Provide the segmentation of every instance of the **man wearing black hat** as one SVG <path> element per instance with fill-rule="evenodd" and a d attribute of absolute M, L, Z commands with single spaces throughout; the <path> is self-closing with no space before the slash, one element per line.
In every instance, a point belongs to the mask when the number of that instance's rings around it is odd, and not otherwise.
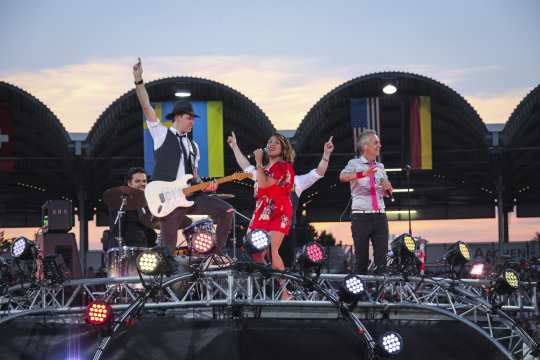
<path fill-rule="evenodd" d="M 178 101 L 174 106 L 173 111 L 165 116 L 166 118 L 173 121 L 171 127 L 167 128 L 161 123 L 152 107 L 142 79 L 142 65 L 139 57 L 138 63 L 133 66 L 133 73 L 135 81 L 137 97 L 147 120 L 147 124 L 154 143 L 155 164 L 153 176 L 153 180 L 168 181 L 173 181 L 187 174 L 192 174 L 195 182 L 201 181 L 196 170 L 200 156 L 198 145 L 187 136 L 192 129 L 197 116 L 194 112 L 191 103 L 185 100 Z M 206 214 L 212 217 L 217 226 L 216 232 L 218 252 L 225 247 L 232 222 L 233 208 L 223 200 L 203 194 L 198 194 L 189 199 L 195 202 L 191 208 L 178 208 L 168 215 L 162 218 L 160 226 L 162 240 L 173 254 L 176 246 L 178 229 L 186 214 Z M 203 191 L 212 192 L 217 189 L 217 184 L 213 183 Z"/>

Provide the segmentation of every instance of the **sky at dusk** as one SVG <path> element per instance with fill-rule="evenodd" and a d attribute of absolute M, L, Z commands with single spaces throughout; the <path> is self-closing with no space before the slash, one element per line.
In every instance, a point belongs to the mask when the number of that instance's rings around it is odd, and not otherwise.
<path fill-rule="evenodd" d="M 0 5 L 0 31 L 2 35 L 2 55 L 0 59 L 0 79 L 22 88 L 42 101 L 55 113 L 69 132 L 87 132 L 99 116 L 114 100 L 133 88 L 131 66 L 140 56 L 143 60 L 145 82 L 171 76 L 196 76 L 221 82 L 238 90 L 257 104 L 268 116 L 277 129 L 295 129 L 308 111 L 322 96 L 343 82 L 373 72 L 393 70 L 411 72 L 430 77 L 451 87 L 465 98 L 477 111 L 485 123 L 504 123 L 518 104 L 540 81 L 540 21 L 540 0 L 506 1 L 409 1 L 405 2 L 377 1 L 210 1 L 190 2 L 168 1 L 31 1 L 3 1 Z M 415 226 L 417 232 L 434 241 L 469 240 L 493 241 L 497 239 L 497 219 L 458 221 L 418 221 Z M 511 215 L 510 232 L 511 240 L 530 240 L 540 229 L 540 219 L 517 219 Z M 330 230 L 341 240 L 351 239 L 348 224 L 317 224 L 317 228 Z M 391 233 L 399 234 L 407 227 L 400 222 L 391 222 Z M 92 231 L 92 243 L 96 245 L 97 231 Z"/>

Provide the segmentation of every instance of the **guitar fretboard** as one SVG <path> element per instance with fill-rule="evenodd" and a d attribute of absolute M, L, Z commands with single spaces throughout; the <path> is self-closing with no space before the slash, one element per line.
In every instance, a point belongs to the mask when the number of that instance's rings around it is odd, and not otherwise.
<path fill-rule="evenodd" d="M 214 180 L 217 184 L 220 184 L 232 181 L 233 180 L 239 180 L 243 178 L 249 177 L 249 174 L 245 173 L 237 173 L 227 176 Z M 183 192 L 186 196 L 198 191 L 204 190 L 211 182 L 202 182 L 204 183 L 197 184 L 183 189 Z"/>

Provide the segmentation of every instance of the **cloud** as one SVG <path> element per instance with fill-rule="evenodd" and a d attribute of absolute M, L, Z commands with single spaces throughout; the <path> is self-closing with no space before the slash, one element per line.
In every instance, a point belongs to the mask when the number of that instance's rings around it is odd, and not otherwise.
<path fill-rule="evenodd" d="M 296 128 L 311 106 L 329 90 L 346 80 L 344 76 L 326 73 L 322 70 L 322 65 L 316 62 L 298 58 L 265 58 L 249 56 L 188 56 L 184 57 L 159 57 L 143 59 L 145 81 L 149 81 L 170 76 L 192 76 L 206 78 L 220 82 L 232 87 L 244 94 L 263 109 L 278 129 L 292 129 Z M 133 88 L 131 69 L 135 57 L 115 59 L 96 59 L 83 64 L 69 65 L 60 68 L 2 74 L 2 79 L 23 88 L 49 106 L 69 131 L 78 132 L 88 131 L 99 116 L 116 98 Z"/>
<path fill-rule="evenodd" d="M 143 59 L 145 81 L 172 76 L 191 76 L 207 78 L 226 84 L 241 92 L 253 101 L 263 110 L 278 129 L 295 129 L 312 106 L 323 96 L 341 83 L 364 74 L 378 71 L 399 70 L 425 75 L 457 89 L 476 76 L 490 76 L 501 69 L 495 64 L 466 68 L 444 67 L 425 64 L 405 64 L 401 65 L 379 64 L 362 64 L 335 66 L 313 59 L 297 57 L 267 57 L 243 55 L 235 56 L 206 56 L 193 56 L 150 57 Z M 136 57 L 92 59 L 82 64 L 68 65 L 58 68 L 0 74 L 2 79 L 23 88 L 41 100 L 58 116 L 69 132 L 87 132 L 99 116 L 115 99 L 133 88 L 131 69 Z M 480 93 L 462 92 L 463 96 L 471 103 L 486 122 L 504 122 L 529 89 L 515 89 L 500 93 Z"/>

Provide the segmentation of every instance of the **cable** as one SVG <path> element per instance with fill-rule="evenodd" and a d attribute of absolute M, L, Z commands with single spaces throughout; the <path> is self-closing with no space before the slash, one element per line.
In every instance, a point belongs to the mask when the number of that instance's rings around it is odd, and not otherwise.
<path fill-rule="evenodd" d="M 343 222 L 342 221 L 343 216 L 351 204 L 352 200 L 352 194 L 351 197 L 350 197 L 348 202 L 345 208 L 342 213 L 341 213 L 339 218 L 339 222 Z"/>

